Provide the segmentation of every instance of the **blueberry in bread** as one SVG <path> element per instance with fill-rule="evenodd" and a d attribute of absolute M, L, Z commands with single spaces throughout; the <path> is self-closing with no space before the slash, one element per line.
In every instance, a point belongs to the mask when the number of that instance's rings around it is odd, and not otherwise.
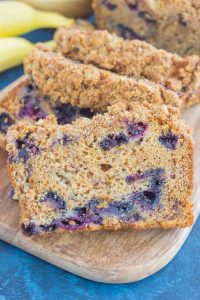
<path fill-rule="evenodd" d="M 120 104 L 110 107 L 107 113 L 95 116 L 91 119 L 79 118 L 73 124 L 61 125 L 56 124 L 55 117 L 51 116 L 34 124 L 22 123 L 11 127 L 8 134 L 8 168 L 15 194 L 19 201 L 21 209 L 21 226 L 24 233 L 29 236 L 50 232 L 77 231 L 85 230 L 116 229 L 129 227 L 137 229 L 154 228 L 169 228 L 190 226 L 193 221 L 193 214 L 190 200 L 192 188 L 193 160 L 193 144 L 188 127 L 181 121 L 169 116 L 166 106 L 157 108 L 145 103 L 141 105 L 136 103 L 131 105 Z"/>
<path fill-rule="evenodd" d="M 121 102 L 125 102 L 129 103 L 134 102 L 141 102 L 145 101 L 156 104 L 165 104 L 171 106 L 169 107 L 180 109 L 181 101 L 178 94 L 168 89 L 162 85 L 156 84 L 144 79 L 139 80 L 132 77 L 122 76 L 106 70 L 101 69 L 89 64 L 83 64 L 78 61 L 71 60 L 44 47 L 43 45 L 39 44 L 28 57 L 25 62 L 25 71 L 29 78 L 32 78 L 42 92 L 52 98 L 52 101 L 59 101 L 63 103 L 69 103 L 74 106 L 85 108 L 89 107 L 94 110 L 102 112 L 106 111 L 108 106 Z"/>
<path fill-rule="evenodd" d="M 199 1 L 197 0 L 190 1 L 186 0 L 127 0 L 93 0 L 93 6 L 96 16 L 97 24 L 100 29 L 106 29 L 128 39 L 134 39 L 145 40 L 155 46 L 180 55 L 200 54 L 200 46 L 199 42 L 200 36 L 200 32 L 198 29 L 200 25 L 199 12 Z"/>
<path fill-rule="evenodd" d="M 11 125 L 24 121 L 35 122 L 46 117 L 51 114 L 55 115 L 57 119 L 58 123 L 64 125 L 73 122 L 77 118 L 81 116 L 91 118 L 95 114 L 88 108 L 83 109 L 70 105 L 70 103 L 63 104 L 59 102 L 52 101 L 51 98 L 43 94 L 38 88 L 34 82 L 24 77 L 20 82 L 1 99 L 0 104 L 0 146 L 5 148 L 7 131 Z"/>
<path fill-rule="evenodd" d="M 97 67 L 112 71 L 122 75 L 133 76 L 138 79 L 145 78 L 158 84 L 162 83 L 167 88 L 179 93 L 185 105 L 186 106 L 200 102 L 200 56 L 195 56 L 181 57 L 175 54 L 170 53 L 164 50 L 158 49 L 151 45 L 143 41 L 137 40 L 125 40 L 114 34 L 111 34 L 106 31 L 96 30 L 92 31 L 88 31 L 83 28 L 71 27 L 73 28 L 59 28 L 54 37 L 57 45 L 57 50 L 67 57 L 76 60 L 86 63 L 96 65 Z"/>

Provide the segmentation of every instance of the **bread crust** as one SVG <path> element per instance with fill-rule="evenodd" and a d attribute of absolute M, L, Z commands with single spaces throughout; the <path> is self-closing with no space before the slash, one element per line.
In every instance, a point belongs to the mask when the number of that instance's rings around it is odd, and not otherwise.
<path fill-rule="evenodd" d="M 180 113 L 180 107 L 181 103 L 180 99 L 176 93 L 165 88 L 161 85 L 155 84 L 147 80 L 139 80 L 125 76 L 118 75 L 109 71 L 103 70 L 90 65 L 78 63 L 64 57 L 60 54 L 55 53 L 44 47 L 43 45 L 39 44 L 34 49 L 29 57 L 25 61 L 25 73 L 34 80 L 43 93 L 48 95 L 54 100 L 66 103 L 70 103 L 75 106 L 84 107 L 89 107 L 94 110 L 102 112 L 106 111 L 108 106 L 112 105 L 119 102 L 139 102 L 141 103 L 145 101 L 155 104 L 165 104 L 175 108 L 177 108 L 176 113 Z"/>
<path fill-rule="evenodd" d="M 57 46 L 57 50 L 67 57 L 73 59 L 89 64 L 92 64 L 100 68 L 115 72 L 116 73 L 122 75 L 132 76 L 138 79 L 144 78 L 158 84 L 162 83 L 167 88 L 179 93 L 186 107 L 199 102 L 200 100 L 200 60 L 199 56 L 190 56 L 183 58 L 175 54 L 170 53 L 164 50 L 158 49 L 151 45 L 143 41 L 137 40 L 125 40 L 114 34 L 111 34 L 106 31 L 96 30 L 92 31 L 88 31 L 84 29 L 75 27 L 70 29 L 62 28 L 58 29 L 54 37 Z"/>

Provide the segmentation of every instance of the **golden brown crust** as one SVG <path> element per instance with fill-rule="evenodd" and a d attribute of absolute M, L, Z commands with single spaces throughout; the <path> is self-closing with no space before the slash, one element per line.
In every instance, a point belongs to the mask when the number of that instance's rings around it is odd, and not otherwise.
<path fill-rule="evenodd" d="M 199 91 L 200 89 L 200 60 L 199 56 L 192 56 L 183 58 L 179 56 L 154 47 L 146 42 L 138 40 L 125 40 L 113 34 L 99 30 L 89 31 L 79 28 L 74 27 L 69 29 L 65 28 L 58 29 L 54 37 L 56 42 L 58 51 L 69 58 L 79 60 L 85 63 L 88 63 L 107 70 L 113 71 L 121 75 L 133 76 L 138 79 L 145 78 L 158 84 L 162 83 L 166 87 L 176 92 L 180 93 L 181 98 L 186 102 L 185 105 L 188 106 L 200 101 Z"/>
<path fill-rule="evenodd" d="M 180 106 L 180 99 L 177 94 L 165 88 L 161 85 L 158 85 L 146 80 L 138 80 L 125 76 L 121 76 L 117 74 L 97 68 L 91 65 L 77 63 L 51 51 L 39 44 L 33 51 L 31 55 L 25 60 L 25 70 L 28 75 L 32 77 L 43 93 L 49 95 L 52 99 L 60 101 L 64 103 L 70 103 L 73 105 L 83 107 L 89 107 L 98 111 L 105 111 L 109 106 L 119 102 L 141 102 L 145 101 L 157 104 L 165 104 L 179 108 Z"/>

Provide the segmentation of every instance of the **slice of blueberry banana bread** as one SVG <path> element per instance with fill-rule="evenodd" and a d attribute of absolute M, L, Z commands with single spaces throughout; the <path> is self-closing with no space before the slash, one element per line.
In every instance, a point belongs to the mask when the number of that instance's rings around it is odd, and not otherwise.
<path fill-rule="evenodd" d="M 127 39 L 138 39 L 147 41 L 159 48 L 161 48 L 183 55 L 200 54 L 200 45 L 199 41 L 200 37 L 200 32 L 198 28 L 200 27 L 199 8 L 199 0 L 194 0 L 190 1 L 186 0 L 107 0 L 93 0 L 93 8 L 95 12 L 98 26 L 101 29 L 107 29 L 111 32 L 115 32 Z"/>
<path fill-rule="evenodd" d="M 191 56 L 183 58 L 175 54 L 172 54 L 164 50 L 158 49 L 143 41 L 137 40 L 125 40 L 113 34 L 103 31 L 98 30 L 90 31 L 80 28 L 60 28 L 55 35 L 55 39 L 58 51 L 69 58 L 82 61 L 82 62 L 92 64 L 97 66 L 117 73 L 123 75 L 133 76 L 138 79 L 144 78 L 159 84 L 161 83 L 166 87 L 180 94 L 186 107 L 197 102 L 200 102 L 200 56 Z"/>
<path fill-rule="evenodd" d="M 71 60 L 46 48 L 42 45 L 38 45 L 26 60 L 25 65 L 25 71 L 34 81 L 42 92 L 56 101 L 59 101 L 63 103 L 68 103 L 82 108 L 89 107 L 95 110 L 104 112 L 108 106 L 112 105 L 118 102 L 128 102 L 128 103 L 136 101 L 140 102 L 147 101 L 156 104 L 166 104 L 172 107 L 180 107 L 181 101 L 177 93 L 167 89 L 161 85 L 159 85 L 144 79 L 138 80 L 132 77 L 123 76 L 104 70 L 98 68 L 92 65 L 83 64 L 77 61 Z"/>
<path fill-rule="evenodd" d="M 55 117 L 51 116 L 34 124 L 30 123 L 17 124 L 9 129 L 7 149 L 9 154 L 8 161 L 8 167 L 15 193 L 20 202 L 21 210 L 21 224 L 24 234 L 29 236 L 47 232 L 53 232 L 110 229 L 116 229 L 130 227 L 137 229 L 141 229 L 158 227 L 163 228 L 186 227 L 191 225 L 193 221 L 192 207 L 190 201 L 192 186 L 193 162 L 193 146 L 189 130 L 185 124 L 167 116 L 162 106 L 156 109 L 138 104 L 126 106 L 123 104 L 110 107 L 108 113 L 94 116 L 93 119 L 79 118 L 73 124 L 63 125 L 57 125 Z"/>
<path fill-rule="evenodd" d="M 6 94 L 7 95 L 0 100 L 0 147 L 5 148 L 6 144 L 6 140 L 7 132 L 10 126 L 21 121 L 26 120 L 34 122 L 47 117 L 49 114 L 53 114 L 56 116 L 58 123 L 64 125 L 73 122 L 77 118 L 82 116 L 91 118 L 95 114 L 88 108 L 80 108 L 72 106 L 70 103 L 63 104 L 63 103 L 52 101 L 51 98 L 43 94 L 38 88 L 35 83 L 31 81 L 24 76 L 21 81 Z"/>

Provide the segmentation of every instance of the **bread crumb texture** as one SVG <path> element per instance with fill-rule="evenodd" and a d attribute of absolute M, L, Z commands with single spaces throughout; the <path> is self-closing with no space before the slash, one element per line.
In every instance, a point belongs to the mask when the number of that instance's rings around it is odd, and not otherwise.
<path fill-rule="evenodd" d="M 103 115 L 97 115 L 92 119 L 80 118 L 72 124 L 62 126 L 57 124 L 55 117 L 51 116 L 34 124 L 29 123 L 17 124 L 11 127 L 8 134 L 8 169 L 15 192 L 21 207 L 21 224 L 23 232 L 28 236 L 51 232 L 110 229 L 116 229 L 128 227 L 140 229 L 160 227 L 165 228 L 185 227 L 191 225 L 193 221 L 192 206 L 190 200 L 192 189 L 193 163 L 193 144 L 190 131 L 183 122 L 168 118 L 168 113 L 148 104 L 143 106 L 136 104 L 131 107 L 124 104 L 119 104 L 109 108 L 108 112 Z"/>

